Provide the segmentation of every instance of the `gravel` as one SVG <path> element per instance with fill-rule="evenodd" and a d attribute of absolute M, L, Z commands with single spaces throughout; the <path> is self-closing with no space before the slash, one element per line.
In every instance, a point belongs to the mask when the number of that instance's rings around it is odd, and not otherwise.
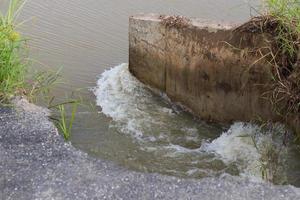
<path fill-rule="evenodd" d="M 215 178 L 205 178 L 200 180 L 188 179 L 184 179 L 156 174 L 134 172 L 104 160 L 95 159 L 76 149 L 69 143 L 65 143 L 63 139 L 58 133 L 55 127 L 48 119 L 49 111 L 29 103 L 24 99 L 15 100 L 15 108 L 0 108 L 0 199 L 23 199 L 27 200 L 38 199 L 124 199 L 128 200 L 133 199 L 199 199 L 203 200 L 210 199 L 215 200 L 220 199 L 224 200 L 228 199 L 233 200 L 252 199 L 281 199 L 283 200 L 294 199 L 300 200 L 300 193 L 299 189 L 291 186 L 275 186 L 271 184 L 263 183 L 255 183 L 243 178 L 226 175 Z"/>

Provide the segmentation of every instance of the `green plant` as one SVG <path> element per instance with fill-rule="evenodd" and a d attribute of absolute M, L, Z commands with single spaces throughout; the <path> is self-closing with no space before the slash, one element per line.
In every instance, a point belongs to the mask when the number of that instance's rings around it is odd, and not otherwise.
<path fill-rule="evenodd" d="M 7 103 L 10 99 L 12 97 L 16 95 L 25 95 L 29 101 L 34 102 L 42 98 L 42 102 L 48 101 L 48 108 L 58 113 L 58 117 L 52 117 L 54 120 L 56 125 L 66 140 L 69 140 L 75 117 L 78 105 L 80 101 L 79 99 L 72 100 L 67 100 L 62 103 L 53 104 L 55 97 L 50 95 L 50 91 L 58 81 L 60 74 L 60 70 L 54 72 L 50 71 L 40 72 L 35 72 L 29 80 L 26 80 L 26 73 L 29 66 L 28 60 L 29 60 L 25 54 L 24 47 L 26 40 L 22 38 L 20 34 L 16 30 L 23 22 L 17 24 L 17 20 L 19 13 L 26 1 L 22 0 L 10 0 L 6 14 L 0 13 L 0 103 Z M 71 116 L 69 117 L 66 107 L 71 107 Z"/>
<path fill-rule="evenodd" d="M 0 12 L 0 103 L 7 101 L 16 93 L 21 94 L 23 93 L 24 83 L 24 78 L 27 67 L 27 63 L 23 54 L 25 40 L 21 36 L 15 29 L 21 24 L 17 24 L 16 20 L 20 10 L 26 1 L 10 0 L 7 12 L 4 14 Z"/>
<path fill-rule="evenodd" d="M 69 101 L 57 104 L 53 106 L 50 107 L 53 108 L 57 109 L 59 116 L 58 118 L 51 118 L 54 119 L 56 125 L 59 129 L 64 138 L 64 139 L 68 141 L 70 138 L 72 129 L 76 114 L 79 103 L 79 101 L 77 100 L 73 100 Z M 71 105 L 71 115 L 69 118 L 67 112 L 65 105 Z"/>
<path fill-rule="evenodd" d="M 266 11 L 265 12 L 269 15 L 273 16 L 277 19 L 283 24 L 287 25 L 288 26 L 295 26 L 296 30 L 291 29 L 291 31 L 295 31 L 299 32 L 300 30 L 300 1 L 298 0 L 265 0 L 265 7 Z"/>
<path fill-rule="evenodd" d="M 79 106 L 83 107 L 87 106 L 82 98 L 78 93 L 78 89 L 66 97 L 57 99 L 56 98 L 55 96 L 52 96 L 48 103 L 48 104 L 47 108 L 52 111 L 52 114 L 50 118 L 54 123 L 67 142 L 70 139 L 74 122 Z"/>

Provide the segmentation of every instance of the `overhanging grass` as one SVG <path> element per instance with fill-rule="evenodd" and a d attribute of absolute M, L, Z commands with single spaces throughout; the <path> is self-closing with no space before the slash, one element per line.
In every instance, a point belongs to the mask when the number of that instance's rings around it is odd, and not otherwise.
<path fill-rule="evenodd" d="M 271 101 L 278 112 L 285 117 L 290 114 L 295 114 L 299 116 L 300 112 L 300 65 L 299 61 L 300 33 L 300 0 L 265 0 L 267 15 L 277 22 L 274 31 L 274 42 L 272 48 L 271 46 L 272 63 L 274 67 L 274 83 L 271 97 Z"/>
<path fill-rule="evenodd" d="M 262 34 L 264 35 L 266 45 L 263 50 L 257 49 L 262 56 L 272 67 L 272 78 L 273 82 L 269 84 L 270 90 L 263 95 L 269 99 L 275 112 L 281 116 L 288 124 L 290 119 L 300 117 L 300 36 L 300 0 L 264 0 L 264 13 L 260 16 L 254 18 L 237 29 L 239 31 L 243 31 Z"/>
<path fill-rule="evenodd" d="M 295 45 L 299 44 L 298 38 L 299 40 L 300 28 L 300 0 L 265 0 L 266 7 L 267 11 L 266 10 L 267 14 L 273 17 L 278 21 L 277 34 L 277 40 L 280 41 L 280 48 L 285 51 L 290 55 L 293 55 L 297 50 L 296 46 Z"/>

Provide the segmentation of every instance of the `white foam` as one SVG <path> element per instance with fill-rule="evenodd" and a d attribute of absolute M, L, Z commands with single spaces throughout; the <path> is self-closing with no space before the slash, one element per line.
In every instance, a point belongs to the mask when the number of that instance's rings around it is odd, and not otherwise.
<path fill-rule="evenodd" d="M 188 125 L 177 117 L 173 111 L 172 106 L 162 99 L 167 99 L 167 97 L 159 98 L 155 95 L 143 84 L 130 74 L 128 68 L 128 64 L 121 64 L 110 69 L 101 74 L 101 76 L 94 91 L 97 98 L 97 105 L 101 107 L 104 114 L 112 118 L 117 124 L 121 132 L 129 134 L 140 140 L 148 140 L 153 142 L 156 140 L 166 140 L 168 137 L 162 137 L 165 133 L 170 134 L 171 129 L 177 129 L 182 131 L 187 130 L 188 133 L 193 130 L 196 134 L 198 129 L 195 129 L 194 125 Z"/>
<path fill-rule="evenodd" d="M 260 156 L 250 136 L 253 136 L 257 131 L 255 126 L 248 125 L 246 126 L 242 123 L 236 123 L 231 126 L 229 130 L 225 132 L 219 137 L 208 144 L 206 144 L 205 149 L 209 151 L 213 151 L 214 152 L 221 156 L 223 161 L 227 163 L 234 161 L 245 160 L 249 163 L 259 159 Z"/>
<path fill-rule="evenodd" d="M 234 123 L 228 131 L 224 132 L 221 136 L 214 140 L 210 143 L 205 143 L 202 147 L 202 149 L 210 152 L 214 152 L 221 160 L 227 164 L 234 162 L 238 163 L 238 166 L 241 172 L 241 175 L 248 177 L 256 181 L 262 181 L 261 170 L 261 153 L 266 150 L 266 144 L 275 145 L 280 145 L 271 139 L 273 133 L 262 133 L 260 128 L 255 125 L 247 123 Z"/>
<path fill-rule="evenodd" d="M 143 132 L 140 128 L 146 120 L 150 120 L 148 114 L 142 110 L 138 108 L 138 103 L 144 99 L 140 96 L 147 96 L 147 92 L 143 91 L 143 87 L 134 77 L 129 74 L 127 64 L 122 64 L 104 72 L 98 81 L 98 86 L 94 92 L 97 97 L 97 105 L 101 106 L 102 112 L 106 115 L 110 117 L 115 121 L 124 124 L 120 128 L 122 132 L 133 134 L 135 137 L 140 138 L 143 136 Z"/>

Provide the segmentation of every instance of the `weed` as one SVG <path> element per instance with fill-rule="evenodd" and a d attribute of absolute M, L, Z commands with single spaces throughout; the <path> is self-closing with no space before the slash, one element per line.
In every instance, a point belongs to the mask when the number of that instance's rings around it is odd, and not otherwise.
<path fill-rule="evenodd" d="M 60 83 L 60 70 L 56 70 L 58 71 L 46 71 L 34 73 L 33 77 L 30 80 L 26 81 L 26 87 L 27 89 L 25 94 L 29 101 L 34 102 L 36 102 L 38 98 L 42 97 L 44 102 L 45 101 L 49 101 L 54 97 L 50 97 L 50 90 L 56 85 Z"/>
<path fill-rule="evenodd" d="M 55 96 L 52 97 L 48 103 L 48 107 L 52 112 L 52 114 L 50 118 L 54 123 L 59 130 L 59 131 L 67 142 L 70 139 L 73 126 L 77 111 L 78 107 L 81 106 L 86 106 L 83 104 L 83 100 L 76 92 L 72 92 L 71 96 L 70 97 L 66 97 L 65 100 L 55 100 Z"/>
<path fill-rule="evenodd" d="M 22 7 L 26 1 L 10 0 L 7 12 L 4 14 L 0 12 L 0 102 L 6 102 L 15 94 L 22 94 L 24 86 L 24 77 L 27 67 L 27 63 L 22 55 L 24 47 L 25 40 L 21 36 L 16 30 L 17 26 L 16 19 Z"/>
<path fill-rule="evenodd" d="M 26 1 L 22 0 L 10 0 L 6 14 L 0 13 L 0 104 L 7 103 L 14 96 L 26 96 L 30 102 L 36 102 L 38 98 L 43 97 L 42 101 L 49 100 L 48 104 L 50 109 L 60 115 L 55 119 L 55 123 L 66 140 L 69 140 L 77 109 L 80 100 L 67 100 L 62 103 L 52 105 L 55 97 L 50 97 L 50 89 L 52 89 L 54 85 L 58 83 L 60 71 L 52 72 L 50 71 L 34 73 L 29 82 L 26 79 L 26 73 L 29 65 L 27 57 L 24 53 L 25 48 L 24 48 L 26 40 L 21 37 L 20 33 L 16 31 L 19 25 L 23 24 L 23 22 L 17 24 L 17 18 L 22 8 Z M 68 118 L 66 106 L 71 106 L 71 116 Z"/>
<path fill-rule="evenodd" d="M 69 105 L 70 103 L 72 108 L 71 115 L 71 116 L 69 120 L 68 121 L 67 112 L 65 108 L 65 104 L 61 104 L 57 106 L 58 110 L 60 114 L 60 118 L 58 120 L 56 124 L 63 136 L 65 140 L 69 140 L 70 138 L 73 125 L 74 119 L 75 121 L 75 117 L 77 110 L 77 109 L 79 102 L 76 101 L 72 102 L 68 102 Z"/>

